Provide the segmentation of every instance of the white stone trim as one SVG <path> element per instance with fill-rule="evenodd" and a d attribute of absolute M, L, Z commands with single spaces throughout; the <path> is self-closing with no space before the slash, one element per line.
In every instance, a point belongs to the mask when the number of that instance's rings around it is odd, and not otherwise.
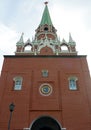
<path fill-rule="evenodd" d="M 43 96 L 47 96 L 51 95 L 51 94 L 53 90 L 52 91 L 52 86 L 51 85 L 47 83 L 44 83 L 40 85 L 39 90 L 40 94 Z M 47 94 L 42 92 L 42 87 L 45 85 L 49 86 L 50 90 Z"/>
<path fill-rule="evenodd" d="M 23 130 L 30 130 L 30 128 L 23 128 Z"/>

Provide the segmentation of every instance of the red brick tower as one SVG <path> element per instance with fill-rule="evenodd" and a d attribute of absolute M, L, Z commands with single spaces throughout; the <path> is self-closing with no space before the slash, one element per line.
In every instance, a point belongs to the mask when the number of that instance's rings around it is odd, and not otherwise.
<path fill-rule="evenodd" d="M 59 40 L 56 33 L 57 31 L 52 23 L 46 1 L 45 7 L 41 21 L 36 31 L 35 38 L 31 41 L 28 39 L 25 43 L 23 40 L 23 33 L 18 43 L 17 41 L 15 55 L 4 55 L 4 61 L 0 81 L 0 130 L 6 130 L 10 128 L 10 130 L 21 130 L 25 129 L 34 130 L 64 130 L 62 129 L 71 130 L 91 130 L 91 81 L 87 63 L 86 56 L 84 55 L 78 55 L 76 49 L 76 44 L 69 33 L 69 40 L 67 43 L 64 39 L 61 41 Z M 12 103 L 15 105 L 13 113 L 9 111 L 9 105 Z M 9 123 L 10 116 L 12 117 Z"/>

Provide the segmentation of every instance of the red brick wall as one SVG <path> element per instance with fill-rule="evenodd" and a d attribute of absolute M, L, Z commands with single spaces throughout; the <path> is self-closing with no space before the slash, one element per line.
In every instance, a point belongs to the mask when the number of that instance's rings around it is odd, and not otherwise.
<path fill-rule="evenodd" d="M 37 118 L 43 115 L 47 115 L 56 119 L 62 126 L 63 127 L 67 128 L 67 130 L 91 130 L 91 95 L 91 81 L 85 56 L 81 57 L 80 56 L 70 57 L 56 57 L 58 58 L 52 57 L 28 57 L 17 57 L 11 56 L 13 57 L 5 57 L 4 63 L 2 71 L 0 87 L 1 92 L 0 111 L 0 130 L 6 130 L 9 118 L 9 114 L 10 114 L 8 106 L 13 101 L 15 105 L 15 109 L 12 116 L 11 125 L 11 130 L 18 130 L 27 127 L 29 127 L 32 122 Z M 39 91 L 39 86 L 44 83 L 49 83 L 52 87 L 52 91 L 51 95 L 47 96 L 42 96 Z M 68 85 L 68 77 L 71 77 L 69 76 L 74 76 L 78 77 L 78 89 L 77 91 L 73 91 L 69 90 Z M 13 78 L 17 76 L 22 76 L 23 78 L 23 83 L 22 90 L 18 91 L 14 91 L 13 88 Z M 41 70 L 48 70 L 48 77 L 43 77 L 41 72 L 43 71 Z"/>

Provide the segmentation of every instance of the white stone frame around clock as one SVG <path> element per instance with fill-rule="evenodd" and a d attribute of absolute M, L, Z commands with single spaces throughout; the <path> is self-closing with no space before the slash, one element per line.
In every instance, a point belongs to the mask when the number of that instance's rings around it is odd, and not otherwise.
<path fill-rule="evenodd" d="M 44 83 L 40 85 L 39 90 L 40 94 L 43 96 L 48 96 L 52 94 L 53 89 L 51 85 L 47 83 Z M 44 87 L 42 86 L 44 86 L 47 85 L 50 89 L 51 90 L 47 93 L 43 93 L 41 89 Z"/>

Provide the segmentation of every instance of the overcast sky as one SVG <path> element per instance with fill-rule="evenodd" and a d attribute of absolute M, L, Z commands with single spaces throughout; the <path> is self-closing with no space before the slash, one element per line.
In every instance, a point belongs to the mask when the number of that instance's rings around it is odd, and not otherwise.
<path fill-rule="evenodd" d="M 29 37 L 30 39 L 30 41 L 35 34 L 35 30 L 38 26 L 41 20 L 42 15 L 44 10 L 45 5 L 44 4 L 45 1 L 43 0 L 0 0 L 0 72 L 1 70 L 1 69 L 3 61 L 3 55 L 13 55 L 16 49 L 16 42 L 19 40 L 22 33 L 23 31 L 24 35 L 24 41 L 26 41 Z M 68 43 L 69 37 L 69 31 L 71 34 L 73 39 L 76 43 L 76 48 L 78 52 L 79 55 L 87 55 L 87 59 L 90 71 L 91 74 L 91 59 L 90 61 L 91 54 L 91 28 L 91 0 L 48 0 L 49 4 L 48 5 L 49 10 L 53 25 L 54 25 L 57 30 L 57 32 L 58 38 L 59 36 L 61 41 L 64 38 Z"/>

